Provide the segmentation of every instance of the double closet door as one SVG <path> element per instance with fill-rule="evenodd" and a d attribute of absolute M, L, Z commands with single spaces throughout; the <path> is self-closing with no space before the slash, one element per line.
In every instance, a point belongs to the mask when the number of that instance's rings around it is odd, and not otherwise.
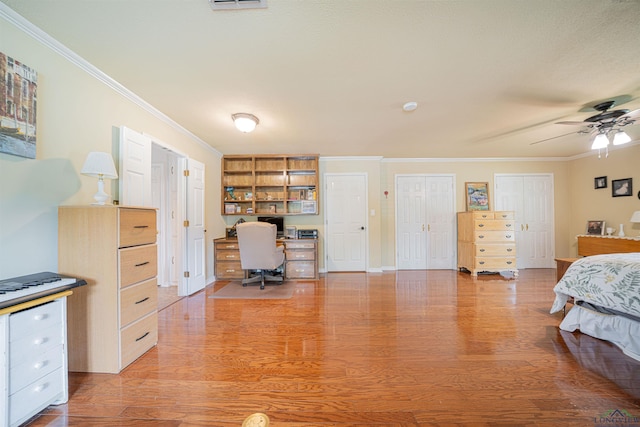
<path fill-rule="evenodd" d="M 494 178 L 495 210 L 503 210 L 514 211 L 515 215 L 517 265 L 519 269 L 534 268 L 555 268 L 554 256 L 555 250 L 554 225 L 554 190 L 552 174 L 495 174 Z"/>
<path fill-rule="evenodd" d="M 455 202 L 455 180 L 453 175 L 397 175 L 396 180 L 396 225 L 397 269 L 402 270 L 433 269 L 456 269 Z"/>

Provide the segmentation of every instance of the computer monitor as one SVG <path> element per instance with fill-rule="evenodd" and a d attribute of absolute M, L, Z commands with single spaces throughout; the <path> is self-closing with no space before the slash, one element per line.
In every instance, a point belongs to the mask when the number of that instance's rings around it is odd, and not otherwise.
<path fill-rule="evenodd" d="M 284 237 L 284 218 L 282 217 L 258 217 L 257 220 L 261 222 L 266 222 L 271 224 L 275 224 L 277 228 L 277 238 L 281 238 Z"/>

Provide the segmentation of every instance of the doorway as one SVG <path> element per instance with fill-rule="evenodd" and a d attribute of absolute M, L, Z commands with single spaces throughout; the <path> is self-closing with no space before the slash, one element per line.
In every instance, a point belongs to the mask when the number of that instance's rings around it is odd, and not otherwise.
<path fill-rule="evenodd" d="M 347 271 L 367 271 L 367 240 L 368 234 L 367 229 L 368 225 L 367 220 L 367 190 L 367 174 L 336 174 L 326 173 L 325 178 L 325 193 L 326 243 L 326 264 L 328 272 Z"/>

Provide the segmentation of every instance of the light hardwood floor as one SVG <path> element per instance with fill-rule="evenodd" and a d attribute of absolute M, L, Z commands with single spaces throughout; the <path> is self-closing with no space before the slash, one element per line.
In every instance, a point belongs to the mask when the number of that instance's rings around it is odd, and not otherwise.
<path fill-rule="evenodd" d="M 494 275 L 475 278 L 455 271 L 406 271 L 377 274 L 344 273 L 324 275 L 319 282 L 299 282 L 291 300 L 226 300 L 207 297 L 226 282 L 218 282 L 192 297 L 182 299 L 159 313 L 159 345 L 118 375 L 70 373 L 70 403 L 51 407 L 32 422 L 31 426 L 239 426 L 248 415 L 260 411 L 269 415 L 272 426 L 428 426 L 442 425 L 505 426 L 594 426 L 601 416 L 615 408 L 640 418 L 640 365 L 609 344 L 584 335 L 559 332 L 561 314 L 549 315 L 555 281 L 555 269 L 523 270 L 515 281 Z"/>

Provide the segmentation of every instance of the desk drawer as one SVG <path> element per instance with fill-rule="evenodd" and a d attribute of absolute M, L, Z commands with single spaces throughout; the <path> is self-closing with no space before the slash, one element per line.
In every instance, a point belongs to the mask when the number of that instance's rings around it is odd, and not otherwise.
<path fill-rule="evenodd" d="M 156 211 L 149 209 L 137 209 L 119 208 L 119 247 L 128 247 L 141 245 L 155 243 L 157 234 L 156 225 Z"/>
<path fill-rule="evenodd" d="M 157 343 L 158 328 L 157 325 L 157 311 L 147 316 L 121 330 L 121 363 L 122 369 L 134 361 Z"/>
<path fill-rule="evenodd" d="M 123 249 L 119 250 L 120 282 L 120 287 L 123 288 L 129 285 L 139 282 L 143 280 L 152 278 L 157 275 L 157 244 L 143 246 Z"/>
<path fill-rule="evenodd" d="M 157 309 L 158 303 L 157 279 L 153 278 L 122 290 L 120 297 L 121 304 L 120 308 L 121 318 L 121 326 L 125 326 L 147 314 Z"/>
<path fill-rule="evenodd" d="M 315 252 L 313 251 L 293 250 L 295 251 L 288 250 L 285 252 L 285 256 L 287 261 L 308 260 L 314 260 L 315 258 Z"/>
<path fill-rule="evenodd" d="M 244 278 L 244 272 L 241 267 L 241 263 L 239 261 L 235 262 L 216 262 L 216 279 L 240 279 Z"/>
<path fill-rule="evenodd" d="M 216 251 L 223 250 L 239 250 L 239 246 L 237 242 L 238 241 L 228 241 L 224 242 L 217 242 L 215 243 L 215 247 Z"/>
<path fill-rule="evenodd" d="M 240 261 L 240 252 L 237 250 L 216 250 L 216 261 Z"/>
<path fill-rule="evenodd" d="M 315 279 L 315 262 L 303 261 L 287 261 L 286 266 L 286 274 L 287 278 L 294 279 L 303 279 L 301 278 Z"/>
<path fill-rule="evenodd" d="M 45 353 L 55 346 L 62 345 L 64 341 L 64 326 L 61 321 L 60 323 L 50 325 L 43 329 L 35 330 L 16 339 L 11 339 L 9 354 L 10 360 L 15 361 L 20 361 L 32 355 L 40 355 Z"/>
<path fill-rule="evenodd" d="M 295 249 L 308 249 L 315 250 L 315 242 L 311 241 L 285 241 L 284 243 L 286 250 Z"/>
<path fill-rule="evenodd" d="M 28 335 L 34 334 L 34 331 L 39 331 L 55 324 L 59 324 L 63 322 L 62 300 L 55 300 L 55 301 L 47 303 L 25 310 L 14 313 L 9 316 L 9 335 L 11 343 L 15 340 L 23 338 Z"/>

